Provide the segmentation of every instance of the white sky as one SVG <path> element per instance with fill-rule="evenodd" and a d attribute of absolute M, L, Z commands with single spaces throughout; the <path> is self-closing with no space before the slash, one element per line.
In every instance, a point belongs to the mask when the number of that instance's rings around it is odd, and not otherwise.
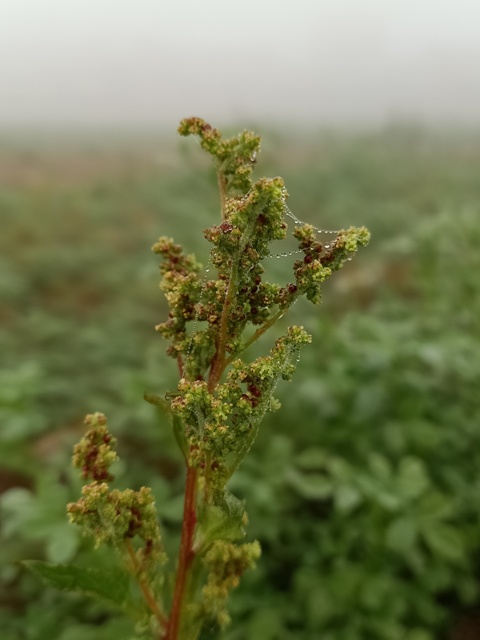
<path fill-rule="evenodd" d="M 121 124 L 173 125 L 184 115 L 196 114 L 211 119 L 314 121 L 319 124 L 384 120 L 394 117 L 414 117 L 439 121 L 454 120 L 479 123 L 480 117 L 480 0 L 215 0 L 0 0 L 0 125 L 43 124 L 50 125 Z"/>

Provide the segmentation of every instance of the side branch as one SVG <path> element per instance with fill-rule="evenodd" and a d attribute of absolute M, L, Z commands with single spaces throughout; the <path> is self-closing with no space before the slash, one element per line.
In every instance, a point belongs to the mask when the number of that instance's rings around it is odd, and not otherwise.
<path fill-rule="evenodd" d="M 141 572 L 137 558 L 134 549 L 130 540 L 126 540 L 126 547 L 129 558 L 132 573 L 137 581 L 145 601 L 163 630 L 167 624 L 167 619 L 156 600 L 146 580 L 141 576 Z"/>
<path fill-rule="evenodd" d="M 222 221 L 226 220 L 225 219 L 225 215 L 226 193 L 226 188 L 227 186 L 225 177 L 222 171 L 217 170 L 217 176 L 219 192 L 220 196 L 221 214 Z"/>
<path fill-rule="evenodd" d="M 285 311 L 283 310 L 278 310 L 275 314 L 268 319 L 262 326 L 258 328 L 252 336 L 245 342 L 241 351 L 243 351 L 253 344 L 257 339 L 271 327 L 284 315 Z M 227 366 L 237 358 L 239 354 L 237 352 L 234 356 L 230 357 L 224 361 L 224 366 Z"/>
<path fill-rule="evenodd" d="M 234 294 L 235 284 L 235 265 L 233 265 L 231 273 L 224 305 L 223 306 L 217 340 L 216 352 L 212 362 L 208 383 L 208 389 L 210 393 L 214 390 L 220 378 L 225 367 L 225 347 L 227 339 L 228 327 L 228 323 L 230 308 Z"/>

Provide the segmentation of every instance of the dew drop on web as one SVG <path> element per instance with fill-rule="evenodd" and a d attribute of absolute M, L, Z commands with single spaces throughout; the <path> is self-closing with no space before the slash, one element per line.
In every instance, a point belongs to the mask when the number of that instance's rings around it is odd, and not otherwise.
<path fill-rule="evenodd" d="M 302 254 L 305 252 L 300 249 L 296 249 L 285 252 L 274 254 L 267 256 L 267 258 L 275 258 L 277 259 L 290 257 L 298 254 Z M 305 222 L 301 220 L 291 211 L 287 205 L 285 205 L 284 212 L 287 217 L 291 218 L 294 222 L 295 226 L 310 224 Z M 340 230 L 323 229 L 310 225 L 314 230 L 318 234 L 338 234 Z M 331 243 L 324 244 L 324 248 L 328 250 L 332 247 Z"/>

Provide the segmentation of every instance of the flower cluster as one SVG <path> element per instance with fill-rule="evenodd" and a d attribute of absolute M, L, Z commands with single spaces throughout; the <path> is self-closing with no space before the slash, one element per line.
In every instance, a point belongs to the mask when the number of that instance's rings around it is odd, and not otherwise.
<path fill-rule="evenodd" d="M 109 468 L 118 458 L 115 450 L 116 440 L 108 431 L 106 418 L 101 412 L 85 416 L 85 424 L 90 428 L 80 442 L 75 445 L 73 457 L 73 465 L 81 470 L 81 475 L 82 479 L 86 480 L 90 479 L 96 482 L 109 482 L 114 479 L 113 475 L 109 473 Z"/>
<path fill-rule="evenodd" d="M 222 488 L 237 467 L 252 444 L 258 430 L 259 423 L 267 410 L 276 410 L 280 406 L 272 397 L 279 378 L 290 380 L 294 372 L 300 348 L 312 340 L 302 327 L 290 327 L 286 335 L 278 339 L 270 354 L 248 364 L 239 359 L 233 361 L 225 382 L 218 384 L 214 392 L 210 392 L 206 380 L 189 381 L 183 377 L 179 382 L 178 393 L 171 399 L 171 410 L 184 426 L 190 452 L 190 463 L 197 466 L 210 477 L 216 488 Z"/>
<path fill-rule="evenodd" d="M 220 190 L 227 190 L 234 193 L 244 193 L 251 187 L 251 176 L 260 146 L 260 137 L 249 131 L 244 131 L 238 135 L 229 139 L 222 139 L 221 133 L 199 117 L 193 117 L 182 120 L 177 131 L 183 136 L 194 135 L 199 139 L 201 147 L 213 157 L 219 177 L 219 184 Z"/>
<path fill-rule="evenodd" d="M 342 230 L 331 244 L 323 245 L 317 240 L 314 227 L 307 225 L 297 226 L 293 233 L 305 257 L 293 265 L 293 281 L 282 285 L 263 281 L 263 260 L 269 256 L 271 241 L 285 239 L 288 229 L 285 219 L 287 194 L 282 178 L 251 180 L 252 161 L 259 148 L 259 138 L 247 131 L 231 139 L 223 139 L 219 131 L 198 118 L 183 120 L 178 131 L 183 135 L 196 135 L 202 147 L 213 157 L 221 187 L 222 222 L 204 230 L 204 237 L 213 245 L 209 261 L 217 270 L 217 278 L 200 282 L 199 265 L 193 256 L 185 256 L 180 246 L 166 238 L 161 238 L 153 250 L 162 257 L 161 272 L 163 276 L 161 287 L 165 292 L 170 311 L 168 320 L 156 328 L 171 343 L 166 352 L 177 359 L 181 374 L 189 380 L 208 380 L 209 392 L 218 384 L 227 364 L 273 324 L 302 295 L 315 304 L 321 301 L 321 284 L 351 258 L 359 246 L 368 244 L 369 234 L 365 228 Z M 188 322 L 202 324 L 202 329 L 188 333 Z M 258 331 L 245 340 L 249 326 L 256 326 Z"/>
<path fill-rule="evenodd" d="M 239 545 L 223 541 L 217 541 L 210 548 L 202 560 L 208 572 L 207 580 L 202 590 L 202 607 L 208 617 L 213 617 L 221 629 L 230 623 L 230 617 L 227 611 L 226 604 L 231 591 L 239 585 L 241 575 L 248 569 L 253 568 L 261 554 L 260 545 L 256 542 Z"/>
<path fill-rule="evenodd" d="M 167 353 L 176 359 L 186 348 L 186 323 L 195 319 L 196 310 L 195 306 L 199 299 L 201 290 L 198 276 L 201 266 L 194 257 L 184 255 L 181 246 L 174 243 L 172 239 L 161 237 L 153 247 L 153 251 L 162 256 L 161 272 L 163 276 L 161 286 L 169 305 L 170 311 L 168 320 L 156 326 L 156 330 L 166 339 L 172 342 Z"/>
<path fill-rule="evenodd" d="M 351 226 L 348 230 L 340 230 L 335 240 L 325 246 L 316 240 L 315 231 L 311 225 L 304 225 L 295 229 L 293 235 L 299 242 L 299 247 L 305 254 L 303 261 L 299 260 L 294 263 L 294 271 L 296 283 L 295 293 L 304 294 L 309 301 L 318 304 L 321 300 L 321 284 L 337 270 L 343 266 L 346 260 L 350 260 L 360 246 L 365 246 L 369 243 L 370 234 L 365 227 L 356 228 Z"/>
<path fill-rule="evenodd" d="M 153 495 L 149 488 L 143 487 L 136 491 L 129 489 L 122 490 L 111 489 L 109 483 L 115 478 L 108 471 L 111 464 L 118 458 L 113 448 L 117 442 L 108 431 L 106 416 L 100 413 L 86 416 L 85 422 L 90 428 L 82 439 L 74 448 L 73 465 L 81 469 L 82 478 L 93 480 L 82 487 L 82 497 L 76 502 L 68 504 L 67 509 L 70 521 L 80 526 L 84 535 L 94 538 L 97 546 L 103 543 L 109 544 L 124 553 L 128 540 L 142 541 L 136 553 L 136 570 L 150 571 L 167 561 L 163 548 Z"/>

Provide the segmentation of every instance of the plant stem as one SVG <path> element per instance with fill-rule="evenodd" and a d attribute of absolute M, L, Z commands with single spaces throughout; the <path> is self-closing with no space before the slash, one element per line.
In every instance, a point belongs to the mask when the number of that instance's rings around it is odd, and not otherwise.
<path fill-rule="evenodd" d="M 146 580 L 141 577 L 141 570 L 134 550 L 131 541 L 127 539 L 126 543 L 126 547 L 130 560 L 132 572 L 142 592 L 144 599 L 163 630 L 167 624 L 167 619 L 156 600 Z"/>
<path fill-rule="evenodd" d="M 193 539 L 196 522 L 196 502 L 197 480 L 197 473 L 194 467 L 188 466 L 185 491 L 184 509 L 182 530 L 178 561 L 178 565 L 172 605 L 170 616 L 167 626 L 165 640 L 178 640 L 181 620 L 182 607 L 190 568 L 195 555 L 193 548 Z"/>
<path fill-rule="evenodd" d="M 220 196 L 221 214 L 222 221 L 226 220 L 225 219 L 225 215 L 226 193 L 226 182 L 225 177 L 222 171 L 217 170 L 217 175 L 219 192 Z"/>
<path fill-rule="evenodd" d="M 230 309 L 235 290 L 235 283 L 236 265 L 233 265 L 222 311 L 217 339 L 216 352 L 212 362 L 208 383 L 208 391 L 212 393 L 220 379 L 225 367 L 225 349 L 228 331 L 228 324 Z"/>
<path fill-rule="evenodd" d="M 177 363 L 180 377 L 183 377 L 184 371 L 184 365 L 182 357 L 180 353 L 177 357 Z"/>

